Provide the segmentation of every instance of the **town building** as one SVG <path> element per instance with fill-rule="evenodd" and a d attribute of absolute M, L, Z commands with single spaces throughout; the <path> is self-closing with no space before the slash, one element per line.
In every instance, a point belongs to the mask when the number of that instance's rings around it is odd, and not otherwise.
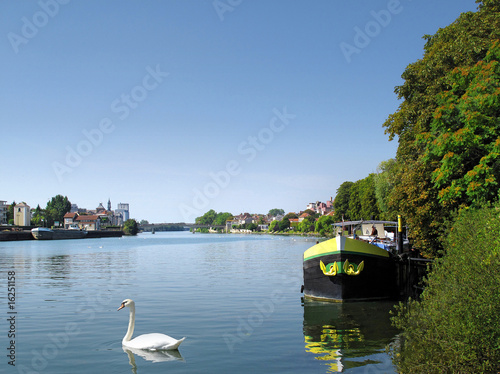
<path fill-rule="evenodd" d="M 76 218 L 75 221 L 78 225 L 79 229 L 89 231 L 96 230 L 100 230 L 101 228 L 101 217 L 98 215 L 81 215 Z"/>
<path fill-rule="evenodd" d="M 76 220 L 78 217 L 78 213 L 74 212 L 69 212 L 64 215 L 64 228 L 66 229 L 73 228 L 77 228 L 78 226 L 78 222 L 77 224 Z"/>
<path fill-rule="evenodd" d="M 107 211 L 106 210 L 101 202 L 100 204 L 99 202 L 99 206 L 95 209 L 97 210 L 95 210 L 96 214 L 102 214 Z"/>
<path fill-rule="evenodd" d="M 325 203 L 318 201 L 314 203 L 309 203 L 306 208 L 306 210 L 310 210 L 316 213 L 321 215 L 325 215 L 329 213 L 333 210 L 333 198 L 329 198 L 331 199 Z"/>
<path fill-rule="evenodd" d="M 31 220 L 30 207 L 25 203 L 20 203 L 15 205 L 14 210 L 14 225 L 19 226 L 30 226 Z"/>
<path fill-rule="evenodd" d="M 129 204 L 127 203 L 119 203 L 118 205 L 117 203 L 117 208 L 115 211 L 115 215 L 117 215 L 121 214 L 121 218 L 122 224 L 129 219 Z"/>
<path fill-rule="evenodd" d="M 298 221 L 298 222 L 302 222 L 305 218 L 310 217 L 310 214 L 308 213 L 303 213 L 299 216 Z"/>
<path fill-rule="evenodd" d="M 244 213 L 233 217 L 232 224 L 233 225 L 243 225 L 253 223 L 254 218 L 248 213 Z"/>
<path fill-rule="evenodd" d="M 7 220 L 7 216 L 8 206 L 6 203 L 8 202 L 0 200 L 0 225 L 4 225 L 8 223 Z"/>
<path fill-rule="evenodd" d="M 284 216 L 285 215 L 278 214 L 280 215 L 277 215 L 273 217 L 272 216 L 270 220 L 271 222 L 276 220 L 279 221 L 283 220 Z M 269 218 L 268 221 L 269 223 Z"/>

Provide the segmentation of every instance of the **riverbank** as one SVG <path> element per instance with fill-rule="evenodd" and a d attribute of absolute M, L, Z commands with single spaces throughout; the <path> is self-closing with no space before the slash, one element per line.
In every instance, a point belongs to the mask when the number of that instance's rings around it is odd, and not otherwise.
<path fill-rule="evenodd" d="M 205 231 L 196 231 L 195 234 L 232 234 L 243 235 L 241 234 L 248 235 L 264 235 L 287 236 L 292 236 L 312 238 L 316 238 L 324 240 L 334 238 L 333 234 L 325 235 L 321 235 L 318 233 L 311 232 L 305 233 L 291 231 L 289 232 L 284 232 L 254 231 L 250 232 L 240 231 L 234 231 L 228 232 L 224 231 L 218 232 L 220 231 L 211 231 L 213 232 L 208 231 L 204 232 Z"/>
<path fill-rule="evenodd" d="M 34 240 L 33 235 L 32 237 L 31 231 L 25 230 L 15 231 L 8 230 L 4 231 L 0 231 L 0 241 L 11 241 L 30 240 Z"/>
<path fill-rule="evenodd" d="M 14 241 L 35 240 L 30 230 L 5 230 L 0 232 L 0 241 Z M 122 230 L 94 230 L 86 232 L 88 233 L 83 239 L 105 238 L 112 237 L 122 237 L 124 234 Z"/>

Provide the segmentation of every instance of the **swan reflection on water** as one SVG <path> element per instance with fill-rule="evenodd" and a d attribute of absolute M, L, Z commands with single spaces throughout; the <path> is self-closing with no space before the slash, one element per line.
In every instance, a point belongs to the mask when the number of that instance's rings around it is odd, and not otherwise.
<path fill-rule="evenodd" d="M 123 345 L 122 349 L 128 356 L 130 366 L 131 365 L 133 374 L 137 374 L 137 366 L 135 360 L 136 355 L 143 358 L 144 360 L 153 362 L 153 363 L 173 361 L 184 361 L 184 359 L 178 350 L 162 351 L 150 351 L 132 348 L 124 347 Z"/>

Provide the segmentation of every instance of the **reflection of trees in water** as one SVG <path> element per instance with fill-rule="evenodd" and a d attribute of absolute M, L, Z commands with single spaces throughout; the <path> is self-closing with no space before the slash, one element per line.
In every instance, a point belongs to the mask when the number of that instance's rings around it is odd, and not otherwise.
<path fill-rule="evenodd" d="M 305 350 L 316 355 L 315 359 L 325 362 L 329 372 L 340 372 L 351 368 L 381 363 L 368 357 L 384 351 L 386 347 L 394 338 L 398 331 L 391 326 L 389 311 L 394 303 L 390 302 L 352 303 L 326 303 L 306 301 L 304 305 L 304 326 Z"/>

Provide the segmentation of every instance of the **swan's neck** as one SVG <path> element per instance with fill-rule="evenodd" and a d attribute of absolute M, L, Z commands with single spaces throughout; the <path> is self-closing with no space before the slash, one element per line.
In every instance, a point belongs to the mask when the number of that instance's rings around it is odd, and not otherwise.
<path fill-rule="evenodd" d="M 124 342 L 132 340 L 131 339 L 134 331 L 135 323 L 135 307 L 134 305 L 130 305 L 130 309 L 129 322 L 128 329 L 126 334 L 122 341 Z"/>

